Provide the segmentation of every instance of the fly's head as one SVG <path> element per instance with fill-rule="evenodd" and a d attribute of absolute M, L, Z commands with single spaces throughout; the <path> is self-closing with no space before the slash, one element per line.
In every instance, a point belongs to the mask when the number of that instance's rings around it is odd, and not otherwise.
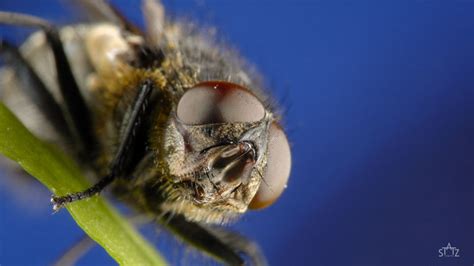
<path fill-rule="evenodd" d="M 210 81 L 197 84 L 185 92 L 174 109 L 166 133 L 165 149 L 167 150 L 167 161 L 171 179 L 169 200 L 162 205 L 165 210 L 181 213 L 191 220 L 215 223 L 224 223 L 237 217 L 249 208 L 258 209 L 270 205 L 280 196 L 286 185 L 290 173 L 291 157 L 289 145 L 285 134 L 273 115 L 251 91 L 236 84 L 220 81 Z"/>

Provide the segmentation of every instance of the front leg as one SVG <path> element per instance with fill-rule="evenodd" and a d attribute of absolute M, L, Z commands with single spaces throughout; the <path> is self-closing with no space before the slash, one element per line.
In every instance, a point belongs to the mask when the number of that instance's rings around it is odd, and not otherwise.
<path fill-rule="evenodd" d="M 188 221 L 181 215 L 165 214 L 158 220 L 162 225 L 175 234 L 182 240 L 190 244 L 194 247 L 206 253 L 227 265 L 244 265 L 244 261 L 240 256 L 237 251 L 208 230 L 202 226 L 196 223 Z"/>
<path fill-rule="evenodd" d="M 120 136 L 120 143 L 115 156 L 110 166 L 108 174 L 99 180 L 96 184 L 84 191 L 73 193 L 63 196 L 53 196 L 51 200 L 54 211 L 58 210 L 66 204 L 91 197 L 99 193 L 117 178 L 123 176 L 125 168 L 124 165 L 131 154 L 131 150 L 134 145 L 138 145 L 137 133 L 143 129 L 145 119 L 148 109 L 148 104 L 152 94 L 153 83 L 148 80 L 143 83 L 136 96 L 128 115 L 125 115 L 126 119 L 122 120 L 124 130 L 122 136 Z"/>
<path fill-rule="evenodd" d="M 183 216 L 169 213 L 162 216 L 158 221 L 166 228 L 174 233 L 182 240 L 189 243 L 194 247 L 202 251 L 208 255 L 222 262 L 227 265 L 248 265 L 263 266 L 267 265 L 266 260 L 258 245 L 240 234 L 230 231 L 223 227 L 211 227 L 188 221 Z"/>
<path fill-rule="evenodd" d="M 267 261 L 265 257 L 258 244 L 238 233 L 223 227 L 207 227 L 207 229 L 224 243 L 230 247 L 234 250 L 244 255 L 249 261 L 250 265 L 254 265 L 263 266 L 268 265 Z"/>

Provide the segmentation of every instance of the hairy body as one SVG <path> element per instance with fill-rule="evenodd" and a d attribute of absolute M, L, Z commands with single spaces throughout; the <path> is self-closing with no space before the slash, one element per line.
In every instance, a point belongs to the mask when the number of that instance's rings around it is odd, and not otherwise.
<path fill-rule="evenodd" d="M 56 208 L 73 201 L 92 196 L 111 183 L 115 194 L 140 211 L 160 216 L 183 216 L 186 223 L 221 224 L 234 220 L 250 208 L 257 209 L 271 205 L 284 190 L 291 166 L 290 149 L 285 135 L 279 124 L 279 117 L 269 103 L 258 74 L 231 49 L 218 43 L 209 29 L 198 29 L 190 23 L 164 20 L 164 8 L 153 0 L 144 1 L 144 14 L 147 26 L 146 34 L 118 16 L 114 21 L 72 25 L 61 28 L 58 32 L 75 81 L 90 114 L 83 117 L 91 124 L 90 141 L 83 141 L 89 137 L 72 126 L 69 134 L 56 130 L 41 113 L 29 94 L 19 88 L 27 86 L 18 67 L 4 67 L 0 73 L 1 98 L 31 130 L 47 140 L 57 143 L 67 151 L 71 151 L 91 176 L 98 179 L 98 186 L 87 191 L 53 198 Z M 60 72 L 44 66 L 57 64 L 57 55 L 50 52 L 51 32 L 39 32 L 32 35 L 21 47 L 21 54 L 61 106 L 69 104 L 64 96 Z M 81 125 L 80 116 L 71 114 L 70 110 L 65 115 L 66 124 Z M 184 232 L 187 226 L 176 219 L 176 228 Z M 18 104 L 23 100 L 30 104 Z"/>

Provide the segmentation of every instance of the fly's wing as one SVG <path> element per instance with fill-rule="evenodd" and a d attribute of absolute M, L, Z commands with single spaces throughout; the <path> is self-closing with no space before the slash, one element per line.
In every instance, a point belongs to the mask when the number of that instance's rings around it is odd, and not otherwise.
<path fill-rule="evenodd" d="M 34 135 L 48 142 L 55 144 L 66 151 L 72 148 L 72 143 L 68 143 L 34 102 L 26 93 L 24 88 L 25 82 L 17 72 L 9 64 L 0 65 L 0 101 L 6 105 Z M 45 202 L 37 198 L 45 199 L 51 195 L 45 190 L 38 189 L 36 181 L 25 172 L 17 164 L 0 155 L 0 187 L 17 199 L 20 204 L 24 201 L 24 207 L 33 207 L 28 209 L 36 209 L 40 206 L 44 207 L 44 203 L 33 206 L 37 202 Z M 62 101 L 56 79 L 56 75 L 52 53 L 42 32 L 35 32 L 21 46 L 19 50 L 22 56 L 36 73 L 38 77 L 60 105 Z M 65 51 L 72 64 L 73 73 L 84 96 L 90 99 L 90 94 L 86 88 L 86 80 L 91 68 L 83 46 L 82 38 L 88 26 L 79 25 L 61 28 L 60 34 L 65 46 Z"/>
<path fill-rule="evenodd" d="M 0 70 L 0 101 L 7 105 L 23 123 L 26 127 L 36 135 L 46 141 L 58 144 L 67 150 L 71 144 L 65 141 L 39 109 L 21 87 L 25 84 L 11 66 L 5 65 Z M 60 96 L 54 66 L 54 62 L 51 51 L 42 32 L 36 32 L 30 36 L 20 48 L 20 52 L 56 100 L 61 106 L 63 101 Z M 83 38 L 88 26 L 84 25 L 63 27 L 60 32 L 62 41 L 64 42 L 66 54 L 71 63 L 73 73 L 77 82 L 86 101 L 90 101 L 91 97 L 91 93 L 86 89 L 87 77 L 92 70 L 86 53 L 84 49 Z"/>

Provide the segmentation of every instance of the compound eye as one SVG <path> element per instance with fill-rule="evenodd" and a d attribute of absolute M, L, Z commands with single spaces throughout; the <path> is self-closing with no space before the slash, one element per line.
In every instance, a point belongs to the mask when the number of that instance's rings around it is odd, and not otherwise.
<path fill-rule="evenodd" d="M 286 136 L 282 129 L 275 121 L 270 127 L 269 131 L 269 135 L 267 155 L 267 163 L 266 168 L 263 174 L 263 179 L 256 194 L 249 205 L 249 209 L 260 209 L 269 206 L 279 198 L 286 186 L 290 174 L 291 166 L 291 153 L 289 144 Z"/>
<path fill-rule="evenodd" d="M 261 120 L 265 114 L 265 110 L 261 102 L 248 90 L 236 84 L 220 81 L 212 81 L 199 84 L 185 92 L 178 103 L 177 112 L 178 117 L 183 123 L 197 125 L 219 123 L 248 122 L 255 122 Z"/>
<path fill-rule="evenodd" d="M 223 118 L 226 122 L 255 122 L 260 120 L 264 117 L 265 111 L 263 106 L 259 100 L 252 94 L 248 90 L 244 89 L 232 89 L 227 91 L 223 97 L 222 96 L 221 101 L 219 104 L 219 109 L 221 114 Z"/>
<path fill-rule="evenodd" d="M 215 105 L 218 100 L 218 96 L 212 88 L 206 87 L 195 87 L 185 92 L 185 93 L 181 98 L 178 104 L 177 109 L 177 115 L 179 119 L 183 122 L 187 124 L 196 124 L 196 125 L 209 123 L 210 120 L 212 120 L 215 112 Z"/>

